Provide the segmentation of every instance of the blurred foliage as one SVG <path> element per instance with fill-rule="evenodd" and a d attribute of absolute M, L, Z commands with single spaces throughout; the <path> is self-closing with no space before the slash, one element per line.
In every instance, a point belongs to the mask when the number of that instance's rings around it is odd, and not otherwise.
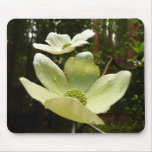
<path fill-rule="evenodd" d="M 110 66 L 107 73 L 114 73 L 119 71 L 122 69 L 129 69 L 132 73 L 132 77 L 130 85 L 124 97 L 114 105 L 111 108 L 106 114 L 100 114 L 101 118 L 105 121 L 106 125 L 102 126 L 96 126 L 106 132 L 140 132 L 144 127 L 145 122 L 144 101 L 144 62 L 139 66 L 135 66 L 134 61 L 143 61 L 144 49 L 144 27 L 141 21 L 136 19 L 98 19 L 94 20 L 86 19 L 37 19 L 17 19 L 9 21 L 7 29 L 7 38 L 8 42 L 7 49 L 8 68 L 7 69 L 8 95 L 7 99 L 8 111 L 7 120 L 9 130 L 17 133 L 24 132 L 22 133 L 31 132 L 58 132 L 60 133 L 71 132 L 72 125 L 72 121 L 63 118 L 44 108 L 41 104 L 30 97 L 17 79 L 22 76 L 26 77 L 32 81 L 39 83 L 38 79 L 36 78 L 32 63 L 35 53 L 40 52 L 50 57 L 62 69 L 65 62 L 69 56 L 75 56 L 78 52 L 91 51 L 94 55 L 95 61 L 102 73 L 110 56 L 114 59 Z M 45 39 L 49 32 L 65 33 L 70 35 L 72 37 L 76 34 L 88 28 L 94 30 L 97 35 L 93 38 L 89 39 L 90 45 L 86 45 L 83 47 L 77 48 L 72 52 L 58 56 L 39 51 L 33 48 L 32 45 L 34 42 L 41 43 L 45 43 Z M 81 133 L 90 132 L 95 132 L 93 129 L 84 124 L 77 123 L 77 132 Z"/>

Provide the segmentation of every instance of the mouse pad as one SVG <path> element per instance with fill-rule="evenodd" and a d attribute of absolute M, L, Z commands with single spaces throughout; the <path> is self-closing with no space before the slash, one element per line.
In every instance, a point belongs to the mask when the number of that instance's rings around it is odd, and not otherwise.
<path fill-rule="evenodd" d="M 144 92 L 144 26 L 141 20 L 135 19 L 12 19 L 7 26 L 7 125 L 9 130 L 14 133 L 99 133 L 103 134 L 108 133 L 137 133 L 142 131 L 145 125 Z"/>

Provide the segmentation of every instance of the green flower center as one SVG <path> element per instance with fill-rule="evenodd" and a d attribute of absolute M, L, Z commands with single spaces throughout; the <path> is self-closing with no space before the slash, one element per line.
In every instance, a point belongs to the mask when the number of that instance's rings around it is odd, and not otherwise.
<path fill-rule="evenodd" d="M 69 90 L 63 95 L 74 98 L 78 100 L 84 105 L 86 105 L 87 101 L 87 97 L 86 96 L 81 90 L 77 89 L 71 89 L 73 90 Z"/>
<path fill-rule="evenodd" d="M 67 43 L 63 45 L 62 48 L 63 49 L 67 48 L 67 47 L 71 46 L 71 43 Z"/>

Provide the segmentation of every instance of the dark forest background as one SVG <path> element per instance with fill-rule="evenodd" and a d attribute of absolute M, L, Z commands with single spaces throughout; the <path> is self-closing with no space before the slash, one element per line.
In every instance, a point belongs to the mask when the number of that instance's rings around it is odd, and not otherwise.
<path fill-rule="evenodd" d="M 110 56 L 113 60 L 106 74 L 118 72 L 123 69 L 127 69 L 132 72 L 132 77 L 130 85 L 124 97 L 114 105 L 111 108 L 106 114 L 100 114 L 101 118 L 105 121 L 106 125 L 102 126 L 96 126 L 106 132 L 140 132 L 144 127 L 145 122 L 144 101 L 144 66 L 141 62 L 144 54 L 144 27 L 141 21 L 136 19 L 61 19 L 15 19 L 8 22 L 7 33 L 7 84 L 8 96 L 7 94 L 8 110 L 7 121 L 9 130 L 16 133 L 37 132 L 52 132 L 65 133 L 71 132 L 72 125 L 72 121 L 63 118 L 44 108 L 41 104 L 30 97 L 25 90 L 19 81 L 19 77 L 23 76 L 36 83 L 40 83 L 36 77 L 32 63 L 35 53 L 40 52 L 50 57 L 62 69 L 65 62 L 69 56 L 75 56 L 76 53 L 86 51 L 90 51 L 94 54 L 95 62 L 99 66 L 102 73 Z M 74 52 L 58 56 L 36 50 L 31 46 L 34 42 L 43 44 L 49 32 L 55 32 L 63 34 L 69 34 L 72 38 L 75 34 L 79 33 L 88 28 L 93 29 L 96 34 L 94 38 L 89 39 L 90 45 L 86 45 L 83 47 L 76 48 Z M 78 122 L 76 132 L 81 133 L 96 132 L 84 124 L 79 124 Z"/>

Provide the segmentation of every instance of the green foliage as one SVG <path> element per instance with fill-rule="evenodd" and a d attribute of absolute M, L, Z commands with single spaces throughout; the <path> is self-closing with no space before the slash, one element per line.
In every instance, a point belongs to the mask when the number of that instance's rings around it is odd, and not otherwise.
<path fill-rule="evenodd" d="M 144 58 L 144 42 L 140 42 L 135 40 L 134 39 L 132 43 L 129 42 L 125 44 L 127 44 L 135 51 L 136 55 L 135 54 L 132 58 L 128 59 L 128 62 L 133 62 L 138 64 L 136 65 L 143 66 Z"/>
<path fill-rule="evenodd" d="M 144 52 L 144 42 L 141 42 L 133 40 L 133 43 L 129 43 L 129 46 L 135 51 L 137 55 L 143 54 Z"/>

